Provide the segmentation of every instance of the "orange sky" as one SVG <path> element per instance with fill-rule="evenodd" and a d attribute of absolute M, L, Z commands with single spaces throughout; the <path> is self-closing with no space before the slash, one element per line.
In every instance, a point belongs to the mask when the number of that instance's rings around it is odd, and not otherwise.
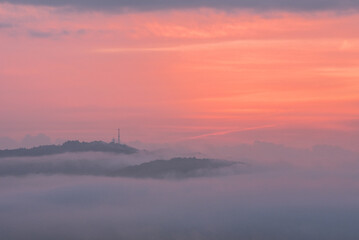
<path fill-rule="evenodd" d="M 8 4 L 0 4 L 0 102 L 1 113 L 0 124 L 0 136 L 7 136 L 19 139 L 26 134 L 44 133 L 54 138 L 90 140 L 98 139 L 109 140 L 115 135 L 117 127 L 122 127 L 125 141 L 172 142 L 188 139 L 229 135 L 227 140 L 231 143 L 249 142 L 255 139 L 297 145 L 308 143 L 331 143 L 353 148 L 359 140 L 359 49 L 359 15 L 355 12 L 340 14 L 333 12 L 315 12 L 309 13 L 236 11 L 228 12 L 210 9 L 175 10 L 125 13 L 120 14 L 93 12 L 64 12 L 47 7 L 16 6 Z M 244 131 L 256 131 L 251 135 L 231 135 L 231 133 Z"/>

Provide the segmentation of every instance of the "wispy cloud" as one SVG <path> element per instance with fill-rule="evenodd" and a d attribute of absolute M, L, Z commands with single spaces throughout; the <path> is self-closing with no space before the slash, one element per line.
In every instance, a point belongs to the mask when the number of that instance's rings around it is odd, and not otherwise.
<path fill-rule="evenodd" d="M 49 38 L 56 37 L 65 36 L 70 34 L 70 32 L 66 30 L 58 31 L 43 31 L 33 30 L 29 30 L 28 32 L 29 36 L 36 38 Z"/>
<path fill-rule="evenodd" d="M 130 1 L 124 0 L 107 0 L 99 1 L 77 0 L 58 0 L 50 1 L 28 0 L 0 0 L 0 3 L 5 2 L 15 4 L 24 4 L 41 5 L 59 7 L 71 7 L 82 10 L 118 11 L 125 11 L 134 10 L 145 11 L 171 9 L 205 8 L 217 8 L 229 10 L 237 8 L 243 8 L 261 10 L 265 10 L 286 9 L 294 11 L 303 11 L 326 10 L 331 9 L 338 10 L 355 9 L 359 7 L 359 1 L 344 0 L 340 1 L 332 0 L 327 0 L 323 1 L 317 0 L 301 0 L 303 1 L 277 0 L 270 1 L 264 0 L 253 1 L 247 0 L 240 0 L 236 1 L 230 0 L 216 0 L 212 1 L 204 0 L 184 0 L 180 1 L 176 0 L 169 0 L 165 1 L 159 0 L 151 0 L 153 1 L 143 0 Z"/>
<path fill-rule="evenodd" d="M 238 47 L 248 47 L 271 46 L 278 46 L 281 44 L 286 43 L 288 44 L 297 42 L 299 40 L 277 40 L 267 40 L 266 41 L 260 40 L 230 40 L 211 42 L 206 42 L 195 44 L 188 44 L 168 46 L 148 47 L 127 47 L 99 48 L 92 50 L 96 53 L 116 53 L 137 52 L 166 52 L 189 51 L 202 51 L 221 49 L 225 49 Z"/>
<path fill-rule="evenodd" d="M 263 126 L 258 126 L 245 128 L 239 129 L 235 129 L 223 131 L 218 131 L 210 133 L 194 136 L 187 138 L 188 139 L 196 139 L 205 138 L 213 136 L 218 136 L 225 135 L 233 133 L 249 131 L 254 130 L 268 128 L 272 128 L 276 126 L 277 125 L 265 125 Z"/>
<path fill-rule="evenodd" d="M 3 28 L 12 28 L 13 26 L 13 24 L 8 23 L 4 22 L 0 22 L 0 29 Z"/>

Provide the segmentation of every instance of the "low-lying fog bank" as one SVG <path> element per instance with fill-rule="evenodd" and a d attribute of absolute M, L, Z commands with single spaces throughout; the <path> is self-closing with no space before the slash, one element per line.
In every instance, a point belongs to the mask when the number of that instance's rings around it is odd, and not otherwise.
<path fill-rule="evenodd" d="M 272 239 L 355 240 L 359 235 L 357 224 L 359 220 L 359 197 L 358 186 L 359 178 L 356 171 L 334 173 L 289 171 L 291 172 L 266 172 L 208 178 L 193 178 L 182 181 L 171 181 L 143 179 L 56 175 L 49 176 L 37 175 L 22 177 L 2 177 L 0 183 L 0 239 L 8 239 L 129 239 L 254 239 L 265 240 Z"/>
<path fill-rule="evenodd" d="M 180 154 L 165 150 L 153 152 L 142 151 L 129 155 L 116 155 L 95 153 L 65 154 L 48 157 L 26 158 L 6 158 L 0 160 L 0 233 L 0 239 L 28 240 L 57 239 L 61 240 L 130 239 L 164 239 L 215 240 L 219 239 L 234 240 L 303 240 L 351 240 L 359 238 L 359 231 L 357 225 L 359 221 L 359 169 L 357 153 L 329 147 L 319 147 L 308 150 L 293 149 L 258 143 L 252 146 L 232 149 L 228 148 L 226 152 L 218 152 L 214 149 L 201 155 L 216 158 L 221 155 L 225 162 L 199 161 L 195 158 L 180 158 L 190 160 L 177 166 L 177 160 L 165 161 L 155 161 L 159 159 L 170 159 Z M 127 168 L 128 172 L 142 175 L 129 177 L 120 174 L 115 177 L 97 173 L 104 171 Z M 43 173 L 9 174 L 11 163 L 13 168 L 22 171 L 29 169 L 42 169 Z M 169 170 L 177 169 L 182 174 L 180 178 L 164 174 Z M 216 168 L 218 163 L 223 172 L 217 171 L 204 174 L 202 170 L 211 167 Z M 81 173 L 81 169 L 94 171 L 98 174 Z M 239 171 L 227 171 L 237 165 Z M 196 171 L 188 173 L 188 166 Z M 157 174 L 148 177 L 148 172 Z M 231 164 L 244 161 L 245 164 Z"/>
<path fill-rule="evenodd" d="M 193 177 L 206 177 L 217 176 L 227 174 L 234 174 L 238 172 L 241 166 L 243 171 L 249 167 L 245 164 L 237 161 L 231 161 L 191 157 L 191 158 L 180 157 L 163 160 L 164 159 L 155 159 L 156 155 L 146 152 L 139 153 L 128 155 L 120 155 L 100 153 L 88 152 L 89 153 L 63 154 L 53 156 L 31 157 L 22 157 L 0 158 L 0 176 L 22 176 L 38 174 L 52 175 L 56 174 L 71 175 L 82 175 L 103 176 L 120 177 L 147 178 L 172 179 L 181 179 Z"/>

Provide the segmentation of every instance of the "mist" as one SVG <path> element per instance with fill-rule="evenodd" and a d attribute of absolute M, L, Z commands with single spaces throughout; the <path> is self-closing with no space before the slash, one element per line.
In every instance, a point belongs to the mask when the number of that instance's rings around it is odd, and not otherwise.
<path fill-rule="evenodd" d="M 310 149 L 294 149 L 273 144 L 257 142 L 253 144 L 234 148 L 228 147 L 225 154 L 230 157 L 221 160 L 231 160 L 244 161 L 248 171 L 240 171 L 233 174 L 218 174 L 176 179 L 165 178 L 159 179 L 122 177 L 124 176 L 110 177 L 101 175 L 54 173 L 38 174 L 2 175 L 0 183 L 0 239 L 175 239 L 315 239 L 356 239 L 359 235 L 357 224 L 359 220 L 358 162 L 357 153 L 334 147 L 314 147 Z M 163 149 L 156 151 L 143 151 L 129 155 L 118 155 L 97 153 L 65 154 L 47 157 L 2 159 L 0 163 L 0 169 L 4 169 L 4 163 L 13 160 L 21 169 L 26 162 L 57 162 L 56 168 L 65 162 L 97 164 L 99 169 L 136 165 L 162 159 L 169 159 L 180 154 L 191 155 L 191 151 L 176 151 Z M 219 155 L 216 149 L 198 154 L 204 156 L 212 156 Z M 310 159 L 311 165 L 295 163 L 301 159 L 307 163 Z M 242 152 L 242 155 L 232 155 L 236 152 Z"/>
<path fill-rule="evenodd" d="M 353 185 L 359 180 L 357 176 L 312 174 L 303 175 L 290 173 L 280 173 L 245 174 L 228 177 L 191 179 L 186 181 L 140 180 L 124 178 L 52 176 L 36 176 L 20 178 L 8 177 L 1 180 L 0 220 L 0 235 L 2 239 L 30 239 L 66 239 L 355 239 L 359 233 L 356 223 L 359 219 L 358 193 Z"/>
<path fill-rule="evenodd" d="M 242 162 L 238 162 L 213 159 L 202 159 L 193 157 L 191 158 L 180 157 L 168 159 L 161 159 L 154 153 L 144 151 L 141 153 L 123 154 L 103 153 L 92 152 L 72 154 L 74 153 L 61 154 L 54 156 L 50 155 L 37 157 L 14 157 L 0 158 L 0 176 L 23 176 L 37 174 L 52 175 L 56 174 L 69 175 L 89 175 L 96 176 L 123 177 L 144 178 L 177 179 L 195 177 L 213 176 L 227 174 L 238 174 L 240 169 L 244 171 L 248 166 Z"/>

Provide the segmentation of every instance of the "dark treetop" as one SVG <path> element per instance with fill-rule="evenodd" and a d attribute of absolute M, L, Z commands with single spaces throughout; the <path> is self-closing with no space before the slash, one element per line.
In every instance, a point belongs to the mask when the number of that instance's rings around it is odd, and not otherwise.
<path fill-rule="evenodd" d="M 229 168 L 240 163 L 221 160 L 190 158 L 181 158 L 180 157 L 167 160 L 156 160 L 136 165 L 125 166 L 121 164 L 116 164 L 112 161 L 109 162 L 102 159 L 64 159 L 60 158 L 55 160 L 49 158 L 35 159 L 28 161 L 24 158 L 0 159 L 0 176 L 23 176 L 31 174 L 41 174 L 50 175 L 54 174 L 73 175 L 88 175 L 97 176 L 120 177 L 142 178 L 169 179 L 182 179 L 196 177 L 216 176 L 224 174 L 235 174 L 237 168 Z"/>
<path fill-rule="evenodd" d="M 140 164 L 140 165 L 129 166 L 112 173 L 115 176 L 119 176 L 141 178 L 184 178 L 201 176 L 212 175 L 214 170 L 232 166 L 240 162 L 234 162 L 219 160 L 209 159 L 187 158 L 179 158 L 173 158 L 169 160 L 157 160 Z"/>
<path fill-rule="evenodd" d="M 29 149 L 23 148 L 8 150 L 0 150 L 0 157 L 22 157 L 41 156 L 59 154 L 63 153 L 88 152 L 101 152 L 121 154 L 129 154 L 136 153 L 138 150 L 123 144 L 112 143 L 108 143 L 101 141 L 88 142 L 72 141 L 68 141 L 60 145 L 45 145 L 32 148 Z"/>

